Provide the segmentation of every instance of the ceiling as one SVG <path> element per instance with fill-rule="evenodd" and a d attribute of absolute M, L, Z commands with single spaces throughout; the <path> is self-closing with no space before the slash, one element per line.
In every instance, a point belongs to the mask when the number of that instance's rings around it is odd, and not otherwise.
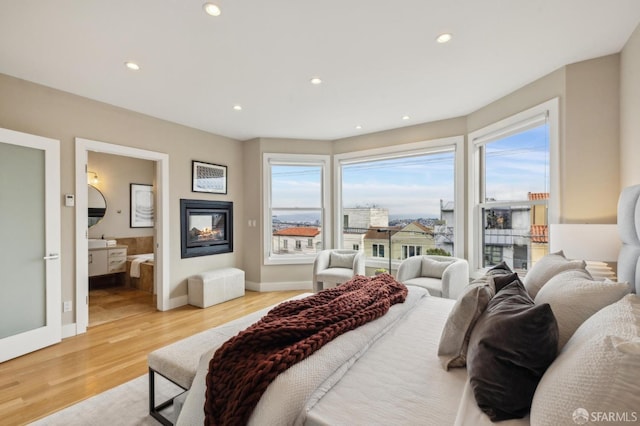
<path fill-rule="evenodd" d="M 211 0 L 223 10 L 217 18 L 203 13 L 203 0 L 0 0 L 0 72 L 145 114 L 239 140 L 266 137 L 331 140 L 459 116 L 463 116 L 567 64 L 619 52 L 640 21 L 640 0 L 388 0 Z M 444 45 L 435 42 L 436 37 L 444 32 L 453 33 L 453 39 Z M 135 61 L 141 67 L 139 71 L 127 70 L 124 61 Z M 312 77 L 322 78 L 322 84 L 311 85 Z"/>

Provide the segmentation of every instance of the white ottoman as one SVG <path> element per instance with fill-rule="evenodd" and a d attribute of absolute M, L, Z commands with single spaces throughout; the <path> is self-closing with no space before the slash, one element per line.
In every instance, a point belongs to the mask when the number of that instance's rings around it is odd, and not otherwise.
<path fill-rule="evenodd" d="M 196 307 L 204 308 L 230 300 L 235 298 L 244 296 L 245 290 L 245 275 L 244 271 L 236 268 L 222 268 L 195 275 L 188 278 L 188 303 Z"/>

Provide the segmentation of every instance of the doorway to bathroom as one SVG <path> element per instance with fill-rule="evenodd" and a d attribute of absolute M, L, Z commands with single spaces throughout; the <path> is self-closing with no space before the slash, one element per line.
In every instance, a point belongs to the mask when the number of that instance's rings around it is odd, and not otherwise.
<path fill-rule="evenodd" d="M 168 272 L 168 208 L 168 154 L 161 153 L 84 139 L 76 138 L 76 228 L 76 334 L 85 333 L 88 325 L 103 322 L 108 315 L 99 317 L 95 302 L 99 302 L 103 306 L 113 308 L 115 317 L 141 309 L 164 310 L 169 309 Z M 96 206 L 90 194 L 95 193 L 92 187 L 97 189 L 103 200 Z M 129 256 L 146 255 L 143 260 L 135 260 Z M 131 269 L 135 269 L 134 277 L 131 273 Z"/>
<path fill-rule="evenodd" d="M 89 275 L 89 327 L 147 312 L 155 311 L 155 284 L 154 280 L 155 250 L 154 238 L 155 230 L 155 161 L 88 150 L 87 161 Z"/>

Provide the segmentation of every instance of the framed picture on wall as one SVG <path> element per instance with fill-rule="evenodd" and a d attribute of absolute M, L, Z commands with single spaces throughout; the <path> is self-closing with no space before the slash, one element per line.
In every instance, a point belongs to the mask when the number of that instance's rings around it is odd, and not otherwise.
<path fill-rule="evenodd" d="M 213 164 L 197 161 L 192 161 L 192 192 L 198 192 L 224 194 L 227 194 L 227 166 Z"/>
<path fill-rule="evenodd" d="M 154 201 L 153 186 L 151 185 L 130 183 L 130 228 L 150 228 L 154 226 Z"/>

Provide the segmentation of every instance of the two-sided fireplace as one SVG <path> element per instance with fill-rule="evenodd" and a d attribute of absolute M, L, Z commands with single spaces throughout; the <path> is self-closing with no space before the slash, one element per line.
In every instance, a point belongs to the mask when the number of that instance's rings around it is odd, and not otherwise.
<path fill-rule="evenodd" d="M 233 202 L 180 199 L 181 219 L 181 257 L 184 258 L 233 252 Z"/>

